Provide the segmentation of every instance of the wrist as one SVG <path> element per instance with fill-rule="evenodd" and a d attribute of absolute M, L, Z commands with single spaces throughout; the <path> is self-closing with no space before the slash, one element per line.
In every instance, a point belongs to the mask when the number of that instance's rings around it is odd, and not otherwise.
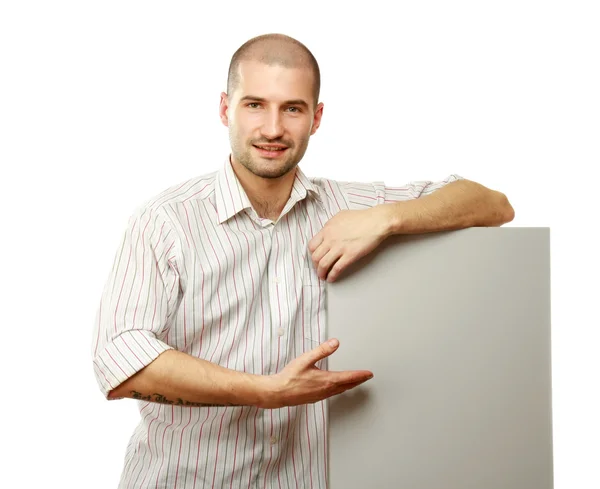
<path fill-rule="evenodd" d="M 251 404 L 263 409 L 271 409 L 279 406 L 278 391 L 274 375 L 257 375 L 253 377 L 253 386 L 252 391 L 254 394 L 254 398 Z"/>
<path fill-rule="evenodd" d="M 400 233 L 401 225 L 401 214 L 398 205 L 400 203 L 392 203 L 388 204 L 382 204 L 375 207 L 372 209 L 379 212 L 381 217 L 380 221 L 381 223 L 381 234 L 384 239 L 392 235 Z"/>

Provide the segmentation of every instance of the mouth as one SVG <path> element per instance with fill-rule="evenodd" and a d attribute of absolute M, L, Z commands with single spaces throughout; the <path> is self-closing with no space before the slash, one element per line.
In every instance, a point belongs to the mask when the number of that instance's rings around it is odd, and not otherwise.
<path fill-rule="evenodd" d="M 282 156 L 287 150 L 289 148 L 281 145 L 252 145 L 256 149 L 260 156 L 267 158 L 276 158 Z"/>

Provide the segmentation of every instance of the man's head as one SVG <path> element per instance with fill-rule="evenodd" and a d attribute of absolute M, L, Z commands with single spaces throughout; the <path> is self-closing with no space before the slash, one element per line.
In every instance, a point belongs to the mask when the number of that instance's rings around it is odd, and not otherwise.
<path fill-rule="evenodd" d="M 316 132 L 321 120 L 323 105 L 318 103 L 320 84 L 320 74 L 318 65 L 312 54 L 304 45 L 292 38 L 281 34 L 268 34 L 250 39 L 234 53 L 230 65 L 226 93 L 221 93 L 220 115 L 222 122 L 228 127 L 234 163 L 239 163 L 255 175 L 264 178 L 279 178 L 295 168 L 305 154 L 310 136 Z"/>

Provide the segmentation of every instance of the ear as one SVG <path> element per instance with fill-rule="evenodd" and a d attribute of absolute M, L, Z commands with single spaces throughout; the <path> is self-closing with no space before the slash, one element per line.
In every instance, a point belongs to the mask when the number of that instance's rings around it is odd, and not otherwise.
<path fill-rule="evenodd" d="M 222 92 L 220 97 L 219 114 L 222 123 L 227 127 L 229 127 L 229 121 L 228 112 L 229 104 L 228 95 L 224 92 Z"/>
<path fill-rule="evenodd" d="M 310 134 L 312 136 L 316 132 L 320 125 L 321 119 L 322 117 L 324 104 L 322 102 L 317 105 L 313 119 L 312 126 Z"/>

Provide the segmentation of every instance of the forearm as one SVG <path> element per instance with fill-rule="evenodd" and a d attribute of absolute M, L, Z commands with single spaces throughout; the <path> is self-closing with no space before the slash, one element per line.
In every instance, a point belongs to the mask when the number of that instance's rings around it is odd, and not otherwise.
<path fill-rule="evenodd" d="M 514 210 L 504 194 L 487 188 L 475 182 L 462 180 L 447 185 L 429 195 L 416 199 L 378 206 L 381 212 L 386 213 L 387 235 L 400 234 L 416 234 L 461 229 L 478 226 L 499 226 L 514 219 Z"/>
<path fill-rule="evenodd" d="M 248 374 L 228 369 L 176 350 L 168 350 L 159 355 L 155 360 L 109 393 L 109 399 L 126 398 L 140 399 L 159 403 L 190 406 L 237 406 L 242 405 L 261 406 L 266 395 L 266 383 L 263 376 Z"/>

